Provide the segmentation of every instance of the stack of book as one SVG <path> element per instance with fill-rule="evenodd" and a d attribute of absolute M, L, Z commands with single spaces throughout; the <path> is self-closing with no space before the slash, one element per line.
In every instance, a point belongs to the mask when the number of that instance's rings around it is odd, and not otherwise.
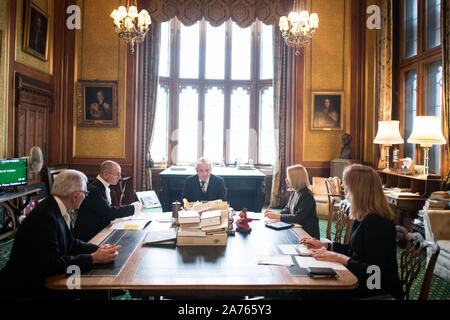
<path fill-rule="evenodd" d="M 180 226 L 177 237 L 177 246 L 225 246 L 227 241 L 228 219 L 228 212 L 229 207 L 228 203 L 219 200 L 196 204 L 187 210 L 179 212 L 178 223 L 179 221 Z"/>
<path fill-rule="evenodd" d="M 206 236 L 206 233 L 200 229 L 200 214 L 196 211 L 178 211 L 178 221 L 180 226 L 178 232 L 178 237 L 202 237 Z"/>
<path fill-rule="evenodd" d="M 450 196 L 448 192 L 439 191 L 437 192 L 433 192 L 428 199 L 427 199 L 423 208 L 423 210 L 443 210 L 445 209 L 448 202 L 450 202 Z"/>

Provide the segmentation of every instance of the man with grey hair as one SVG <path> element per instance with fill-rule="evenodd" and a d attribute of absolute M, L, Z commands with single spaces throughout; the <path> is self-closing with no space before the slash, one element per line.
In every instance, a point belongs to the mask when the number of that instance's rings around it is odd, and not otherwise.
<path fill-rule="evenodd" d="M 121 177 L 121 168 L 119 164 L 110 160 L 105 160 L 100 166 L 98 176 L 88 185 L 89 194 L 81 205 L 78 214 L 74 230 L 74 235 L 78 238 L 84 241 L 88 241 L 103 229 L 109 225 L 112 220 L 119 218 L 130 216 L 141 211 L 143 206 L 138 202 L 135 202 L 130 205 L 116 206 L 112 206 L 109 185 L 116 185 Z"/>
<path fill-rule="evenodd" d="M 51 193 L 52 195 L 38 204 L 36 208 L 23 220 L 16 234 L 10 258 L 4 269 L 0 273 L 0 283 L 3 295 L 6 291 L 10 297 L 40 298 L 61 296 L 44 287 L 45 278 L 52 275 L 65 274 L 70 266 L 78 266 L 81 272 L 90 270 L 94 264 L 111 262 L 116 258 L 119 246 L 104 245 L 100 247 L 86 243 L 73 237 L 71 230 L 69 212 L 79 208 L 88 192 L 86 187 L 87 177 L 78 170 L 66 170 L 58 174 L 55 179 Z"/>
<path fill-rule="evenodd" d="M 186 178 L 182 195 L 182 198 L 186 198 L 189 202 L 200 201 L 208 201 L 221 199 L 226 201 L 225 196 L 226 191 L 224 179 L 211 173 L 212 166 L 210 161 L 204 157 L 197 160 L 195 167 L 197 174 Z"/>

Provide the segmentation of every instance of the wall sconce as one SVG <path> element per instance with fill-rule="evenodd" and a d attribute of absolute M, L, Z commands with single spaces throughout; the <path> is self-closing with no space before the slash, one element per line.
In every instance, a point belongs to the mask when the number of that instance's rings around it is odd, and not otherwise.
<path fill-rule="evenodd" d="M 373 142 L 376 144 L 381 144 L 385 146 L 386 150 L 386 168 L 382 171 L 390 171 L 389 166 L 389 148 L 394 144 L 402 144 L 404 141 L 400 134 L 399 127 L 399 120 L 389 120 L 387 121 L 378 121 L 378 130 L 375 138 Z"/>

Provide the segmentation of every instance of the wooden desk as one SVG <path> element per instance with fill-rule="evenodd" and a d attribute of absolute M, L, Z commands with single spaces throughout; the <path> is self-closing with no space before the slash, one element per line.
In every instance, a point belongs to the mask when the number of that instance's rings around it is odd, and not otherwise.
<path fill-rule="evenodd" d="M 250 211 L 259 212 L 261 211 L 265 198 L 264 188 L 265 174 L 258 170 L 239 170 L 235 168 L 229 168 L 217 167 L 212 169 L 212 173 L 223 178 L 227 189 L 227 200 L 232 208 L 236 210 L 241 210 L 245 207 Z M 174 200 L 182 201 L 181 197 L 185 180 L 189 176 L 197 174 L 193 167 L 187 167 L 186 170 L 180 171 L 169 168 L 160 173 L 161 181 L 160 198 L 162 205 L 164 211 L 171 211 L 171 205 Z"/>
<path fill-rule="evenodd" d="M 439 190 L 442 182 L 441 176 L 431 175 L 427 177 L 413 176 L 391 171 L 387 172 L 382 170 L 377 171 L 382 181 L 383 185 L 388 188 L 397 188 L 408 189 L 413 193 L 419 193 L 420 196 L 415 197 L 402 196 L 398 197 L 389 194 L 385 195 L 388 201 L 394 209 L 396 213 L 396 219 L 395 223 L 403 226 L 409 230 L 412 230 L 412 220 L 416 217 L 419 210 L 421 210 L 425 203 L 426 199 L 430 196 L 432 192 Z"/>
<path fill-rule="evenodd" d="M 254 221 L 250 223 L 253 230 L 250 234 L 242 234 L 238 233 L 234 236 L 229 236 L 227 247 L 180 247 L 174 248 L 148 247 L 138 246 L 119 275 L 115 277 L 81 277 L 81 288 L 94 290 L 117 289 L 128 289 L 134 297 L 153 295 L 158 296 L 173 296 L 177 295 L 188 296 L 216 295 L 227 296 L 238 294 L 243 295 L 250 295 L 261 294 L 267 296 L 286 289 L 321 290 L 352 289 L 357 287 L 358 282 L 356 277 L 348 270 L 338 270 L 339 278 L 333 279 L 315 279 L 305 276 L 291 277 L 286 267 L 256 264 L 258 257 L 275 253 L 279 253 L 277 244 L 290 244 L 294 238 L 297 243 L 298 236 L 309 236 L 300 228 L 296 228 L 279 231 L 273 230 L 265 227 L 263 221 Z M 45 285 L 52 289 L 63 290 L 67 288 L 66 283 L 67 279 L 64 275 L 48 277 Z M 152 222 L 149 226 L 150 231 L 162 228 L 167 228 L 170 224 Z M 93 243 L 99 243 L 110 231 L 105 229 L 93 239 Z"/>

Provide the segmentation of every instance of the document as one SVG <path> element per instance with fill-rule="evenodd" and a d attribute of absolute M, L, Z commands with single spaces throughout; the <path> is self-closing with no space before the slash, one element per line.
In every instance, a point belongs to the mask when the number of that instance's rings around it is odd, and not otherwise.
<path fill-rule="evenodd" d="M 311 251 L 305 246 L 300 244 L 289 244 L 287 245 L 278 245 L 279 248 L 282 253 L 288 255 L 292 255 L 309 256 L 311 255 Z"/>
<path fill-rule="evenodd" d="M 150 221 L 151 220 L 126 220 L 124 221 L 114 222 L 110 229 L 115 230 L 143 230 L 145 227 Z"/>
<path fill-rule="evenodd" d="M 343 265 L 338 263 L 326 261 L 319 261 L 312 257 L 310 257 L 296 256 L 295 258 L 300 268 L 314 267 L 331 268 L 335 270 L 347 270 L 347 268 Z"/>
<path fill-rule="evenodd" d="M 270 265 L 289 266 L 293 266 L 294 264 L 290 255 L 273 255 L 269 256 L 265 256 L 258 259 L 258 264 L 261 265 Z"/>
<path fill-rule="evenodd" d="M 262 212 L 257 212 L 247 211 L 247 218 L 249 218 L 255 220 L 260 220 L 264 219 L 264 213 Z"/>

